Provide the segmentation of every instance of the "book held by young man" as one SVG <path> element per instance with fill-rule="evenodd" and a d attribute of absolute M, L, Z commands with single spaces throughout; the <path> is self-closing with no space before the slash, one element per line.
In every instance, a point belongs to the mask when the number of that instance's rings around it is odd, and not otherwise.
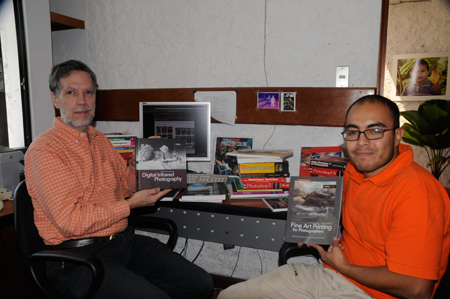
<path fill-rule="evenodd" d="M 170 189 L 185 188 L 187 183 L 186 172 L 186 147 L 184 141 L 179 139 L 138 138 L 136 144 L 136 158 L 137 190 L 148 189 L 158 187 L 162 189 Z"/>
<path fill-rule="evenodd" d="M 343 182 L 342 177 L 291 177 L 291 186 L 290 190 L 285 233 L 285 241 L 295 243 L 301 242 L 325 245 L 331 245 L 333 237 L 340 235 L 340 221 L 342 198 L 342 186 Z"/>

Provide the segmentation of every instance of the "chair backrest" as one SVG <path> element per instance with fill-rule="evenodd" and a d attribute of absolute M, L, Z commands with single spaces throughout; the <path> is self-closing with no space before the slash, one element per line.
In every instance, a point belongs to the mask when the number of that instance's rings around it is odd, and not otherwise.
<path fill-rule="evenodd" d="M 450 298 L 450 254 L 449 256 L 449 262 L 448 262 L 446 270 L 439 284 L 433 297 L 433 299 L 446 299 Z"/>
<path fill-rule="evenodd" d="M 14 216 L 15 234 L 19 256 L 26 275 L 32 278 L 29 262 L 29 257 L 36 252 L 44 249 L 47 247 L 40 236 L 34 222 L 34 216 L 33 214 L 34 210 L 30 196 L 27 191 L 26 180 L 20 182 L 15 191 L 14 198 Z"/>

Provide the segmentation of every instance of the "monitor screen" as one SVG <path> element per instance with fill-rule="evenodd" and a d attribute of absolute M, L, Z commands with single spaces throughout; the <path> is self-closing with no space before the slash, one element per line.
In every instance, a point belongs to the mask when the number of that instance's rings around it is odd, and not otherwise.
<path fill-rule="evenodd" d="M 145 138 L 151 136 L 160 136 L 164 138 L 180 138 L 186 140 L 186 151 L 187 161 L 210 161 L 210 102 L 140 102 L 139 112 L 140 118 L 140 137 Z"/>

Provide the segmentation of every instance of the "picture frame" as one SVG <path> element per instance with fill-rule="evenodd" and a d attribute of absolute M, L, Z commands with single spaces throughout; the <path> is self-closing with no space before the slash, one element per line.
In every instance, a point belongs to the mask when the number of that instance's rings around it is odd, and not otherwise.
<path fill-rule="evenodd" d="M 280 93 L 278 92 L 258 92 L 257 95 L 257 109 L 270 109 L 279 110 L 280 104 Z"/>
<path fill-rule="evenodd" d="M 394 55 L 394 59 L 393 64 L 395 68 L 393 79 L 395 83 L 395 98 L 392 100 L 401 101 L 425 101 L 431 99 L 450 99 L 450 91 L 447 90 L 448 82 L 448 73 L 450 52 L 444 53 L 424 53 L 410 54 Z"/>
<path fill-rule="evenodd" d="M 284 112 L 295 112 L 296 110 L 296 92 L 282 92 L 281 95 L 281 101 L 280 110 Z"/>

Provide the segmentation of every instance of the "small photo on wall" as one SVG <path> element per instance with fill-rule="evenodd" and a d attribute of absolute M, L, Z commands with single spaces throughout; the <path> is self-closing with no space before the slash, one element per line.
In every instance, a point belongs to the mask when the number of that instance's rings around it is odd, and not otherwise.
<path fill-rule="evenodd" d="M 447 89 L 447 82 L 449 53 L 423 53 L 417 54 L 394 55 L 394 64 L 396 67 L 396 73 L 394 78 L 396 85 L 396 95 L 402 101 L 424 101 L 430 99 L 450 99 Z"/>
<path fill-rule="evenodd" d="M 280 106 L 280 93 L 276 92 L 259 92 L 258 95 L 257 104 L 257 108 L 260 109 L 274 109 L 278 110 Z"/>
<path fill-rule="evenodd" d="M 282 92 L 281 95 L 281 111 L 288 112 L 295 112 L 296 110 L 296 92 Z"/>

